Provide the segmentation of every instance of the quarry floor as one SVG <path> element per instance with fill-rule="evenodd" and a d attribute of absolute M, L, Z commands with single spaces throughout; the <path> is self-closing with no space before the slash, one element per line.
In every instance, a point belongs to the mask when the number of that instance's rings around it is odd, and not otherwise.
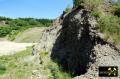
<path fill-rule="evenodd" d="M 5 41 L 7 40 L 4 41 L 0 41 L 0 56 L 7 55 L 11 55 L 16 53 L 17 52 L 21 51 L 26 50 L 26 48 L 30 46 L 35 45 L 35 43 L 17 43 L 9 41 Z"/>

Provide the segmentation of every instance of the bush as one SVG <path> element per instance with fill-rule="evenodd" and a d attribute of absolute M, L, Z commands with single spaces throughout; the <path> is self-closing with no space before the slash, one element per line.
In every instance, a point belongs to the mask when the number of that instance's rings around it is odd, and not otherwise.
<path fill-rule="evenodd" d="M 77 6 L 81 5 L 87 8 L 87 9 L 92 11 L 93 10 L 97 8 L 102 2 L 103 1 L 105 0 L 73 0 L 74 7 L 79 7 Z"/>
<path fill-rule="evenodd" d="M 48 27 L 52 25 L 52 20 L 48 19 L 40 19 L 28 18 L 24 18 L 12 19 L 4 17 L 0 17 L 0 21 L 4 21 L 3 20 L 7 23 L 7 26 L 5 27 L 0 27 L 0 37 L 4 37 L 8 35 L 8 38 L 12 40 L 13 40 L 18 33 L 25 30 L 29 28 L 36 27 Z"/>
<path fill-rule="evenodd" d="M 6 72 L 6 68 L 4 64 L 5 63 L 0 62 L 0 75 L 4 74 Z"/>
<path fill-rule="evenodd" d="M 99 7 L 102 3 L 104 0 L 84 0 L 84 6 L 89 10 L 93 11 L 97 9 L 97 7 Z"/>
<path fill-rule="evenodd" d="M 110 37 L 112 37 L 114 41 L 117 41 L 117 43 L 120 43 L 120 35 L 119 37 L 120 33 L 120 18 L 119 18 L 116 16 L 102 16 L 99 20 L 98 22 L 100 26 L 100 31 L 106 34 Z"/>
<path fill-rule="evenodd" d="M 65 10 L 66 14 L 67 13 L 71 12 L 71 9 L 68 5 L 67 8 Z"/>
<path fill-rule="evenodd" d="M 35 20 L 30 20 L 28 21 L 29 25 L 38 25 L 40 23 Z"/>
<path fill-rule="evenodd" d="M 84 2 L 84 0 L 73 0 L 74 7 L 78 7 L 78 6 L 83 4 Z"/>
<path fill-rule="evenodd" d="M 70 74 L 66 73 L 63 71 L 62 70 L 58 64 L 59 63 L 54 62 L 51 60 L 49 52 L 48 52 L 42 51 L 44 52 L 40 52 L 39 56 L 40 54 L 40 60 L 43 62 L 41 64 L 43 68 L 40 69 L 45 71 L 41 73 L 47 73 L 45 72 L 49 71 L 49 73 L 45 75 L 48 76 L 48 79 L 72 79 Z"/>
<path fill-rule="evenodd" d="M 11 32 L 12 28 L 10 27 L 0 27 L 0 37 L 3 37 L 7 35 Z"/>
<path fill-rule="evenodd" d="M 99 18 L 101 14 L 99 11 L 92 11 L 91 14 L 91 16 L 94 16 L 95 18 Z"/>
<path fill-rule="evenodd" d="M 12 20 L 12 19 L 2 16 L 0 16 L 0 21 L 4 21 L 3 20 L 5 21 Z"/>
<path fill-rule="evenodd" d="M 120 4 L 118 4 L 114 6 L 112 10 L 112 13 L 116 16 L 120 17 Z"/>

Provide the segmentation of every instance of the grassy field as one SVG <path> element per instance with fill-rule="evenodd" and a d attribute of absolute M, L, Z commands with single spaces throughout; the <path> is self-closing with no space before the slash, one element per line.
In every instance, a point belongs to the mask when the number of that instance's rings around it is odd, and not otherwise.
<path fill-rule="evenodd" d="M 24 42 L 28 43 L 39 42 L 40 38 L 41 38 L 42 32 L 45 28 L 46 27 L 34 27 L 36 28 L 31 28 L 20 33 L 14 38 L 16 39 L 12 41 L 17 42 Z"/>
<path fill-rule="evenodd" d="M 23 51 L 11 56 L 1 56 L 0 59 L 0 79 L 29 79 L 27 78 L 29 74 L 30 75 L 31 70 L 32 66 L 32 64 L 30 67 L 30 63 L 26 63 L 21 61 L 22 58 L 27 56 L 30 55 L 31 55 L 31 48 L 29 48 L 31 47 L 27 48 L 27 50 Z"/>
<path fill-rule="evenodd" d="M 32 56 L 31 57 L 32 48 L 30 47 L 28 47 L 27 50 L 25 50 L 21 52 L 14 54 L 16 55 L 6 56 L 1 56 L 0 59 L 0 79 L 37 79 L 39 77 L 43 79 L 71 79 L 70 75 L 61 71 L 59 66 L 54 62 L 50 59 L 50 56 L 48 52 L 41 52 L 40 55 L 39 59 L 43 62 L 41 62 L 36 64 L 37 61 L 36 60 L 32 60 L 28 61 L 30 56 L 31 58 Z"/>

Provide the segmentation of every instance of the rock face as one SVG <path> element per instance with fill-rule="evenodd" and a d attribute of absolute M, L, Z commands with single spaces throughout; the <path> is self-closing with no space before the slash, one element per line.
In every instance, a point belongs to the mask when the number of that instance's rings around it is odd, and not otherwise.
<path fill-rule="evenodd" d="M 42 49 L 51 52 L 51 59 L 58 63 L 60 63 L 59 64 L 63 70 L 71 74 L 74 78 L 75 79 L 84 79 L 82 78 L 91 79 L 101 79 L 98 75 L 98 70 L 99 66 L 118 66 L 120 69 L 120 51 L 115 46 L 108 42 L 104 40 L 104 35 L 99 32 L 98 29 L 96 21 L 93 17 L 90 16 L 90 12 L 83 9 L 84 10 L 77 10 L 69 14 L 64 18 L 62 28 L 61 27 L 61 26 L 54 27 L 53 29 L 50 28 L 46 30 L 43 34 L 43 36 L 40 43 L 38 45 L 37 49 Z M 120 74 L 119 77 L 118 79 L 120 78 Z"/>
<path fill-rule="evenodd" d="M 60 25 L 58 26 L 56 26 L 48 28 L 43 31 L 42 36 L 39 42 L 36 46 L 36 50 L 38 51 L 42 51 L 51 52 L 56 39 L 58 36 L 59 35 L 58 32 L 61 28 L 63 26 Z"/>
<path fill-rule="evenodd" d="M 83 74 L 88 70 L 86 70 L 88 67 L 89 62 L 93 62 L 94 58 L 94 53 L 91 52 L 93 48 L 93 47 L 95 44 L 94 39 L 90 35 L 90 31 L 91 23 L 90 25 L 89 21 L 91 18 L 89 16 L 89 12 L 85 11 L 86 10 L 83 10 L 79 11 L 70 13 L 65 19 L 64 18 L 63 25 L 60 36 L 56 39 L 56 42 L 52 50 L 52 56 L 51 54 L 52 59 L 57 61 L 57 62 L 61 64 L 64 70 L 68 71 L 74 75 L 78 75 Z M 93 27 L 94 29 L 94 26 Z"/>

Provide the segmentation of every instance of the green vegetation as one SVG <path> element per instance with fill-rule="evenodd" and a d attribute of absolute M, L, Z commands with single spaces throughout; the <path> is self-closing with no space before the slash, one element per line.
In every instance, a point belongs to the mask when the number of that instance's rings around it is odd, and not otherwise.
<path fill-rule="evenodd" d="M 110 9 L 109 12 L 110 10 L 109 14 L 101 15 L 100 16 L 98 20 L 97 20 L 99 24 L 100 28 L 100 31 L 104 33 L 107 37 L 107 38 L 112 40 L 114 43 L 119 44 L 120 44 L 120 4 L 118 3 L 116 4 L 111 4 L 112 6 L 108 9 Z"/>
<path fill-rule="evenodd" d="M 74 7 L 77 7 L 83 4 L 84 2 L 84 0 L 73 0 Z"/>
<path fill-rule="evenodd" d="M 45 73 L 46 71 L 50 72 L 46 75 L 48 75 L 48 79 L 71 79 L 71 78 L 70 74 L 68 74 L 62 71 L 58 64 L 52 61 L 48 52 L 40 52 L 40 59 L 42 62 L 41 61 L 42 68 L 40 69 L 45 69 Z"/>
<path fill-rule="evenodd" d="M 102 13 L 96 10 L 95 10 L 91 12 L 91 16 L 93 16 L 97 19 L 98 18 L 100 18 L 101 14 Z"/>
<path fill-rule="evenodd" d="M 21 59 L 31 54 L 31 48 L 30 46 L 27 50 L 23 51 L 11 56 L 1 56 L 0 59 L 0 79 L 2 78 L 3 79 L 27 79 L 27 75 L 31 74 L 30 73 L 30 70 L 29 69 L 33 67 L 28 66 L 26 66 L 31 64 L 23 62 L 22 63 Z"/>
<path fill-rule="evenodd" d="M 8 21 L 12 20 L 12 19 L 2 16 L 0 16 L 0 21 Z"/>
<path fill-rule="evenodd" d="M 65 11 L 67 14 L 71 12 L 71 8 L 72 7 L 68 6 L 67 7 L 65 10 Z"/>
<path fill-rule="evenodd" d="M 21 32 L 29 28 L 38 27 L 48 27 L 52 25 L 52 20 L 48 19 L 41 19 L 27 18 L 23 18 L 13 19 L 4 17 L 0 17 L 0 21 L 5 21 L 5 25 L 0 25 L 0 37 L 2 37 L 9 36 L 7 37 L 11 39 L 9 40 L 14 40 L 16 35 L 20 32 Z"/>
<path fill-rule="evenodd" d="M 32 43 L 34 42 L 35 44 L 35 42 L 38 43 L 42 35 L 42 31 L 46 28 L 42 27 L 44 28 L 40 27 L 33 27 L 35 28 L 30 28 L 22 32 L 21 32 L 15 36 L 14 40 L 12 41 L 19 42 Z M 11 37 L 13 37 L 12 35 Z"/>
<path fill-rule="evenodd" d="M 87 9 L 89 10 L 93 10 L 97 8 L 95 7 L 97 7 L 104 1 L 102 0 L 73 0 L 74 7 L 83 6 Z"/>
<path fill-rule="evenodd" d="M 120 17 L 120 3 L 119 3 L 115 5 L 114 6 L 112 10 L 112 13 L 116 16 Z"/>
<path fill-rule="evenodd" d="M 8 33 L 9 35 L 12 29 L 11 27 L 0 27 L 0 36 L 3 37 L 7 35 Z"/>
<path fill-rule="evenodd" d="M 87 9 L 91 11 L 98 9 L 96 8 L 98 7 L 100 7 L 98 6 L 102 4 L 104 0 L 84 0 L 84 7 L 85 5 Z"/>
<path fill-rule="evenodd" d="M 110 39 L 117 44 L 120 44 L 120 4 L 119 2 L 115 3 L 113 2 L 111 5 L 110 3 L 110 7 L 106 9 L 108 10 L 106 11 L 105 7 L 108 7 L 109 5 L 105 5 L 102 3 L 104 3 L 103 1 L 105 0 L 72 0 L 74 1 L 74 5 L 77 6 L 82 5 L 87 9 L 91 11 L 91 15 L 95 17 L 99 25 L 100 31 L 105 34 L 107 39 Z M 104 6 L 104 8 L 101 8 L 101 6 Z M 111 2 L 113 1 L 111 0 L 110 0 Z"/>
<path fill-rule="evenodd" d="M 45 79 L 71 79 L 71 76 L 70 75 L 66 73 L 61 71 L 59 66 L 54 62 L 50 59 L 50 56 L 48 52 L 40 52 L 40 57 L 36 58 L 35 58 L 31 60 L 29 59 L 32 57 L 31 54 L 32 48 L 30 47 L 28 47 L 27 50 L 25 50 L 15 54 L 16 55 L 1 56 L 0 59 L 0 79 L 30 79 L 32 78 L 30 77 L 34 77 L 32 79 L 35 79 L 39 77 L 37 76 L 40 76 L 40 78 Z M 37 63 L 37 59 L 39 58 L 41 62 L 39 63 Z"/>
<path fill-rule="evenodd" d="M 100 17 L 100 18 L 98 22 L 99 23 L 101 32 L 105 33 L 107 36 L 112 38 L 114 42 L 117 42 L 115 43 L 120 44 L 120 18 L 116 16 L 104 16 Z"/>
<path fill-rule="evenodd" d="M 0 62 L 0 74 L 4 74 L 6 72 L 6 68 L 4 64 Z"/>

